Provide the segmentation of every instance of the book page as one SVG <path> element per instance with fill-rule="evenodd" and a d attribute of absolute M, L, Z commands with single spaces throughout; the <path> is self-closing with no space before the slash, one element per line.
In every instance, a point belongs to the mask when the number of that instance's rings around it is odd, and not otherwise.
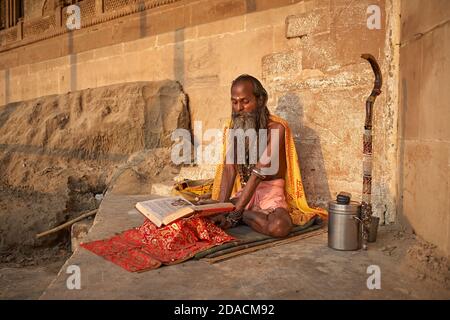
<path fill-rule="evenodd" d="M 187 207 L 192 207 L 193 204 L 181 197 L 172 197 L 168 198 L 163 198 L 145 201 L 138 203 L 147 210 L 152 212 L 152 213 L 157 219 L 161 221 L 167 216 L 182 208 Z"/>

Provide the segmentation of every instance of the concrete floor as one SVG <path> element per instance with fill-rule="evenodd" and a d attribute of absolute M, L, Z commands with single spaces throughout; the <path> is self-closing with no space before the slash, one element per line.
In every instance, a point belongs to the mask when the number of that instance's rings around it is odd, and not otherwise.
<path fill-rule="evenodd" d="M 55 277 L 55 276 L 60 269 L 63 262 L 53 262 L 43 266 L 13 267 L 0 267 L 0 300 L 26 300 L 28 299 L 33 300 L 37 299 L 41 296 L 43 291 L 51 282 Z"/>
<path fill-rule="evenodd" d="M 450 299 L 450 292 L 429 278 L 422 279 L 405 261 L 406 250 L 416 241 L 410 236 L 398 237 L 398 232 L 393 227 L 380 227 L 377 243 L 371 245 L 368 251 L 339 252 L 327 247 L 327 233 L 292 243 L 258 251 L 214 264 L 209 264 L 203 261 L 188 261 L 178 265 L 168 266 L 138 274 L 128 272 L 84 249 L 77 250 L 61 269 L 58 275 L 42 295 L 40 299 Z M 109 194 L 103 201 L 93 227 L 88 236 L 90 240 L 102 239 L 142 223 L 143 219 L 133 208 L 135 202 L 149 198 L 149 196 L 123 196 Z M 371 265 L 378 265 L 381 270 L 381 290 L 368 290 L 366 283 L 368 277 L 367 268 Z M 81 273 L 81 289 L 68 290 L 66 283 L 69 276 L 66 271 L 70 265 L 79 265 Z"/>

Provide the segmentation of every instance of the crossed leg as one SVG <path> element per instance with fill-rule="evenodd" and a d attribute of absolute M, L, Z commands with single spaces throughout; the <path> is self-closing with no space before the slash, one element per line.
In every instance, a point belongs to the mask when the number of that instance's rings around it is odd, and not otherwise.
<path fill-rule="evenodd" d="M 245 210 L 243 214 L 243 222 L 258 232 L 267 235 L 274 237 L 284 237 L 288 235 L 292 229 L 293 225 L 289 214 L 287 210 L 283 208 L 276 208 L 272 213 L 268 214 L 258 211 L 249 210 Z"/>

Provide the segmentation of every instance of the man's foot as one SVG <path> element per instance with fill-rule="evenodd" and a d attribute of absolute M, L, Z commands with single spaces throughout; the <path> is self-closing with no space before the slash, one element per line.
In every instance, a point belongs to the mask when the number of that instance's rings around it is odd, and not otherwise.
<path fill-rule="evenodd" d="M 243 216 L 244 215 L 240 212 L 232 211 L 234 212 L 217 215 L 210 217 L 211 221 L 212 221 L 218 226 L 223 229 L 227 229 L 235 227 L 241 223 Z"/>
<path fill-rule="evenodd" d="M 216 215 L 208 218 L 213 222 L 213 223 L 222 229 L 229 229 L 231 226 L 231 224 L 226 220 L 225 215 L 227 214 L 219 214 L 221 215 Z"/>
<path fill-rule="evenodd" d="M 225 219 L 231 227 L 235 227 L 242 221 L 243 217 L 243 210 L 239 210 L 241 211 L 235 211 L 231 212 L 226 215 L 225 214 Z"/>

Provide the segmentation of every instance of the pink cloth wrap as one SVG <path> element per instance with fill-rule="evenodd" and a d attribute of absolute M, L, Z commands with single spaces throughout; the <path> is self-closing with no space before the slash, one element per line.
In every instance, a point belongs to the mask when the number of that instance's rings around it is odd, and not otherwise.
<path fill-rule="evenodd" d="M 288 209 L 288 204 L 287 204 L 284 191 L 285 191 L 285 180 L 280 178 L 280 179 L 271 180 L 267 181 L 261 181 L 258 185 L 254 193 L 254 194 L 245 208 L 247 210 L 261 211 L 268 214 L 273 212 L 277 208 L 281 208 Z M 236 193 L 235 198 L 240 197 L 242 193 L 242 189 Z"/>

